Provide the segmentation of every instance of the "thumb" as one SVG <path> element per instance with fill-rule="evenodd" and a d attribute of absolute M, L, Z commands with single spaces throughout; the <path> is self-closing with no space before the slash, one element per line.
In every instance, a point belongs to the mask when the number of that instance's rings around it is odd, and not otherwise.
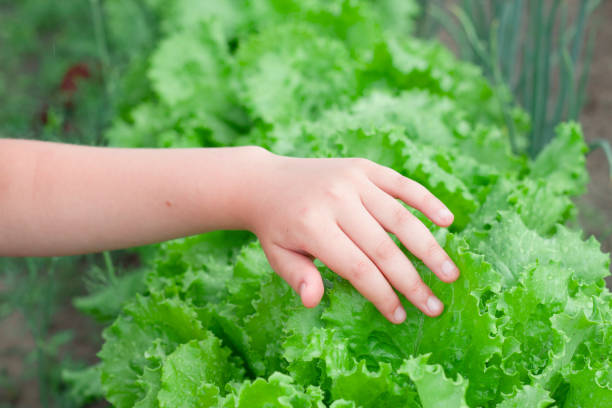
<path fill-rule="evenodd" d="M 323 283 L 319 272 L 311 259 L 307 256 L 292 250 L 289 250 L 273 243 L 267 245 L 261 244 L 271 266 L 300 296 L 304 306 L 310 308 L 316 307 L 319 303 L 323 295 L 324 289 Z"/>

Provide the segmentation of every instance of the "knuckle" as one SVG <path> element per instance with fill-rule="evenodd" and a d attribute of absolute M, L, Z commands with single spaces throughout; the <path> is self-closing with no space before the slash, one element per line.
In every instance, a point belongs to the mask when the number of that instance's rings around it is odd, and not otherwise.
<path fill-rule="evenodd" d="M 420 198 L 419 202 L 420 208 L 428 208 L 432 206 L 435 203 L 436 199 L 433 195 L 433 194 L 428 191 L 423 187 L 421 187 L 423 191 L 420 194 Z"/>
<path fill-rule="evenodd" d="M 373 162 L 367 159 L 363 158 L 352 158 L 351 160 L 351 164 L 356 168 L 362 170 L 368 170 L 372 167 L 373 163 Z"/>
<path fill-rule="evenodd" d="M 415 300 L 420 299 L 425 291 L 425 286 L 421 279 L 417 277 L 412 277 L 414 278 L 410 278 L 403 292 L 405 296 L 409 299 Z"/>
<path fill-rule="evenodd" d="M 405 177 L 398 173 L 395 173 L 393 177 L 394 177 L 393 184 L 395 188 L 395 189 L 398 193 L 408 189 L 409 185 L 409 183 Z"/>
<path fill-rule="evenodd" d="M 423 255 L 428 258 L 434 256 L 439 252 L 440 248 L 439 244 L 432 237 L 425 242 L 424 246 Z"/>
<path fill-rule="evenodd" d="M 324 196 L 331 200 L 335 202 L 340 201 L 346 197 L 345 189 L 342 187 L 340 182 L 332 182 L 323 187 L 323 192 Z"/>
<path fill-rule="evenodd" d="M 399 207 L 394 210 L 393 215 L 394 225 L 395 225 L 400 228 L 404 228 L 409 226 L 410 225 L 411 217 L 410 213 L 404 208 L 400 205 Z"/>
<path fill-rule="evenodd" d="M 366 281 L 368 273 L 370 272 L 370 267 L 369 263 L 365 260 L 358 260 L 350 270 L 350 281 L 356 286 L 361 286 L 362 283 Z"/>
<path fill-rule="evenodd" d="M 388 238 L 381 241 L 376 247 L 374 255 L 377 259 L 385 261 L 391 259 L 395 256 L 396 252 L 398 249 L 394 242 Z"/>
<path fill-rule="evenodd" d="M 312 232 L 317 225 L 320 225 L 318 211 L 314 207 L 310 206 L 304 206 L 298 210 L 298 217 L 297 221 L 299 226 L 302 231 L 307 232 Z"/>
<path fill-rule="evenodd" d="M 369 160 L 361 158 L 348 158 L 344 164 L 344 166 L 339 170 L 339 174 L 341 178 L 351 180 L 356 180 L 363 177 L 364 173 L 369 169 Z"/>
<path fill-rule="evenodd" d="M 252 152 L 257 153 L 261 153 L 268 152 L 266 149 L 260 146 L 256 145 L 248 145 L 250 146 L 246 146 L 243 148 L 247 149 Z"/>

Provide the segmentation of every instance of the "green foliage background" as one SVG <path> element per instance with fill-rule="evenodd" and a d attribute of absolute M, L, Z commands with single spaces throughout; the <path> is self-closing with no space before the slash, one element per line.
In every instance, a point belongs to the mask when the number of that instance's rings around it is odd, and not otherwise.
<path fill-rule="evenodd" d="M 559 125 L 556 138 L 534 161 L 511 151 L 510 128 L 523 146 L 530 132 L 530 116 L 512 104 L 509 91 L 486 80 L 479 68 L 457 60 L 445 46 L 413 37 L 416 3 L 397 0 L 374 1 L 324 0 L 292 1 L 263 0 L 212 2 L 190 0 L 92 1 L 88 4 L 45 8 L 31 1 L 32 9 L 1 5 L 26 16 L 40 12 L 38 36 L 54 35 L 45 31 L 45 15 L 72 16 L 58 35 L 80 35 L 76 14 L 90 22 L 91 33 L 69 50 L 77 59 L 94 59 L 92 79 L 83 80 L 82 102 L 77 102 L 78 115 L 67 111 L 62 95 L 50 103 L 51 118 L 34 136 L 50 139 L 68 133 L 74 142 L 94 144 L 104 140 L 115 146 L 187 147 L 257 144 L 281 154 L 314 157 L 366 157 L 393 168 L 426 185 L 458 215 L 450 233 L 428 224 L 463 272 L 459 281 L 451 286 L 440 283 L 418 260 L 414 260 L 425 280 L 448 307 L 439 319 L 427 319 L 409 304 L 407 323 L 394 327 L 344 281 L 319 264 L 327 289 L 321 307 L 305 310 L 288 286 L 272 272 L 259 245 L 250 234 L 222 232 L 189 238 L 140 251 L 144 268 L 137 273 L 115 275 L 111 261 L 89 260 L 100 265 L 89 274 L 104 282 L 74 305 L 107 325 L 99 364 L 82 370 L 68 369 L 62 373 L 68 392 L 59 394 L 67 407 L 104 397 L 116 407 L 222 406 L 227 407 L 308 407 L 565 406 L 604 406 L 612 401 L 611 341 L 612 297 L 603 280 L 609 273 L 609 257 L 601 253 L 598 244 L 563 226 L 574 219 L 575 211 L 571 198 L 583 193 L 588 177 L 584 165 L 585 146 L 577 123 Z M 33 136 L 24 116 L 8 109 L 6 135 Z M 60 78 L 67 65 L 52 57 L 48 63 Z M 99 96 L 101 109 L 89 110 L 88 90 Z M 9 40 L 26 34 L 14 27 Z M 18 73 L 23 59 L 10 66 Z M 35 118 L 38 107 L 28 106 Z"/>

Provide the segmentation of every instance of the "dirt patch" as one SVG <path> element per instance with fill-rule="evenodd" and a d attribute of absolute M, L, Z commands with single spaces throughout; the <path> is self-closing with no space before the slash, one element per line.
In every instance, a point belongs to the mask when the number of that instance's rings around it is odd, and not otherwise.
<path fill-rule="evenodd" d="M 27 270 L 19 270 L 11 279 L 1 275 L 13 268 L 18 268 L 16 264 L 0 266 L 0 294 L 6 299 L 6 303 L 0 303 L 0 407 L 25 408 L 70 406 L 65 394 L 65 389 L 61 379 L 62 370 L 95 362 L 102 343 L 101 334 L 102 326 L 76 310 L 72 305 L 72 298 L 87 293 L 84 283 L 86 271 L 84 262 L 63 263 L 62 267 L 72 267 L 55 275 L 48 275 L 42 264 L 37 265 L 38 269 L 36 279 L 32 279 Z M 40 403 L 43 399 L 48 405 Z M 42 299 L 48 294 L 48 299 Z"/>
<path fill-rule="evenodd" d="M 35 347 L 35 342 L 26 326 L 24 317 L 20 312 L 16 311 L 11 314 L 0 321 L 0 360 L 0 375 L 5 378 L 6 383 L 0 384 L 0 403 L 6 402 L 12 404 L 17 407 L 33 407 L 38 406 L 39 402 L 38 390 L 34 381 L 29 382 L 29 392 L 23 392 L 19 390 L 26 384 L 11 384 L 15 379 L 22 378 L 26 375 L 24 361 L 26 357 Z"/>
<path fill-rule="evenodd" d="M 612 115 L 612 25 L 608 23 L 612 20 L 612 1 L 604 1 L 596 13 L 596 22 L 599 26 L 591 70 L 591 74 L 587 91 L 587 101 L 580 118 L 587 141 L 591 142 L 598 139 L 603 139 L 612 144 L 612 127 L 610 123 Z M 596 236 L 601 242 L 603 251 L 608 253 L 612 252 L 612 183 L 609 165 L 603 151 L 599 149 L 590 154 L 587 159 L 587 167 L 591 176 L 587 194 L 579 202 L 582 213 L 580 217 L 583 226 L 587 234 Z M 608 287 L 612 288 L 612 276 L 608 281 Z"/>

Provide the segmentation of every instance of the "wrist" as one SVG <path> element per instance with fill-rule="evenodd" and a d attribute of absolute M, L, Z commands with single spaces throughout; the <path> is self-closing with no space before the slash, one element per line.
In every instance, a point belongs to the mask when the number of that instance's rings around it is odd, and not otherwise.
<path fill-rule="evenodd" d="M 266 187 L 274 173 L 275 164 L 280 157 L 259 146 L 243 146 L 234 148 L 237 156 L 232 165 L 233 176 L 229 184 L 231 200 L 226 204 L 230 220 L 230 229 L 237 229 L 246 230 L 256 233 L 257 225 L 260 220 L 265 217 L 262 210 L 266 201 L 272 199 L 269 195 Z"/>

